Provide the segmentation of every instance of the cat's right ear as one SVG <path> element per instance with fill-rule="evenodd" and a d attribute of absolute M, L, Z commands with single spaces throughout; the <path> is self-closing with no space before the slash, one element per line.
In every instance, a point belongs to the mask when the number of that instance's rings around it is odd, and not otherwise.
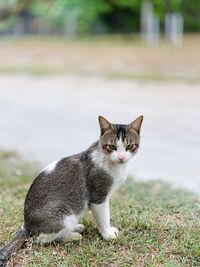
<path fill-rule="evenodd" d="M 104 134 L 104 133 L 112 129 L 112 124 L 106 120 L 103 116 L 99 116 L 98 119 L 100 127 L 102 137 Z"/>
<path fill-rule="evenodd" d="M 143 121 L 143 115 L 140 116 L 131 123 L 129 124 L 129 128 L 135 131 L 136 131 L 137 134 L 140 135 L 141 126 Z"/>

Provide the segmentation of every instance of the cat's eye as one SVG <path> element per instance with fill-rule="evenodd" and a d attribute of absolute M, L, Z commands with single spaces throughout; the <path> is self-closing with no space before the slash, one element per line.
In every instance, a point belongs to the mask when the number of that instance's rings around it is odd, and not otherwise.
<path fill-rule="evenodd" d="M 130 151 L 135 149 L 136 147 L 136 145 L 134 144 L 130 144 L 126 146 L 126 151 Z"/>
<path fill-rule="evenodd" d="M 110 149 L 109 150 L 113 151 L 117 150 L 117 147 L 114 145 L 111 144 L 106 146 Z"/>

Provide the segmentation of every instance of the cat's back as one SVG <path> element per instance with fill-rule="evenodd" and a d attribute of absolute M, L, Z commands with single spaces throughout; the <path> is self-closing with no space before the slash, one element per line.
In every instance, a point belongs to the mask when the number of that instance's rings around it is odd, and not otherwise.
<path fill-rule="evenodd" d="M 27 194 L 25 202 L 25 210 L 29 209 L 33 207 L 35 208 L 39 206 L 44 205 L 50 201 L 54 201 L 58 200 L 61 201 L 65 201 L 73 195 L 75 196 L 80 195 L 80 190 L 82 193 L 82 197 L 86 197 L 86 191 L 84 191 L 86 181 L 85 180 L 85 176 L 86 168 L 85 163 L 81 161 L 82 153 L 71 156 L 63 158 L 48 165 L 36 178 L 33 182 Z"/>

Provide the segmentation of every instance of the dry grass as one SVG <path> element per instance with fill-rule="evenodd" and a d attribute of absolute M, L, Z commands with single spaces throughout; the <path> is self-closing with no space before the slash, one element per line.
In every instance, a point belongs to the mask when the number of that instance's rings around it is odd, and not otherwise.
<path fill-rule="evenodd" d="M 20 39 L 7 38 L 0 41 L 0 72 L 29 72 L 39 74 L 75 73 L 84 74 L 103 74 L 112 77 L 118 77 L 152 79 L 189 79 L 198 80 L 200 77 L 200 56 L 199 52 L 200 42 L 200 35 L 191 35 L 185 36 L 183 46 L 181 47 L 173 47 L 163 42 L 159 46 L 153 47 L 149 47 L 134 38 L 116 37 L 103 37 L 78 40 L 72 41 L 58 37 L 35 38 L 31 37 Z"/>

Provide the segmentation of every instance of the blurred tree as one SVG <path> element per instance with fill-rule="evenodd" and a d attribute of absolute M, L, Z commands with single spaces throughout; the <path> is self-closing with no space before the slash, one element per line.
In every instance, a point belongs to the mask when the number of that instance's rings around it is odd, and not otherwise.
<path fill-rule="evenodd" d="M 40 18 L 44 26 L 44 31 L 49 32 L 62 32 L 66 31 L 67 33 L 71 29 L 77 33 L 104 32 L 138 32 L 140 27 L 140 9 L 142 0 L 0 0 L 0 20 L 9 22 L 8 25 L 14 23 L 16 17 L 25 13 Z M 170 12 L 179 12 L 184 15 L 185 24 L 185 30 L 190 31 L 200 31 L 200 0 L 151 0 L 154 7 L 154 11 L 158 16 L 160 18 L 161 26 L 163 26 L 165 13 Z M 1 21 L 0 28 L 2 25 Z"/>
<path fill-rule="evenodd" d="M 1 0 L 0 5 L 0 31 L 5 31 L 12 27 L 15 23 L 18 16 L 22 15 L 22 17 L 24 13 L 32 2 L 32 0 L 22 0 L 24 1 L 18 0 Z"/>
<path fill-rule="evenodd" d="M 47 23 L 51 28 L 57 27 L 61 29 L 66 28 L 67 24 L 76 23 L 77 27 L 77 32 L 79 33 L 84 32 L 88 32 L 91 28 L 92 24 L 99 20 L 102 13 L 108 12 L 110 8 L 108 4 L 104 1 L 96 0 L 80 0 L 82 1 L 76 0 L 45 0 L 47 1 L 34 0 L 31 6 L 31 13 L 37 16 L 41 16 L 45 18 Z"/>
<path fill-rule="evenodd" d="M 0 19 L 5 18 L 9 16 L 18 14 L 22 12 L 24 10 L 26 10 L 33 1 L 34 0 L 22 0 L 24 1 L 18 0 L 7 1 L 5 0 L 1 0 L 0 5 Z"/>
<path fill-rule="evenodd" d="M 188 31 L 200 31 L 200 1 L 198 0 L 189 0 L 191 1 L 186 0 L 182 0 L 182 13 L 184 17 L 185 30 Z"/>
<path fill-rule="evenodd" d="M 108 12 L 102 15 L 101 20 L 107 25 L 108 31 L 115 32 L 128 32 L 139 31 L 140 23 L 140 10 L 141 0 L 125 0 L 127 1 L 121 0 L 107 0 L 106 2 L 108 3 L 110 8 Z"/>

